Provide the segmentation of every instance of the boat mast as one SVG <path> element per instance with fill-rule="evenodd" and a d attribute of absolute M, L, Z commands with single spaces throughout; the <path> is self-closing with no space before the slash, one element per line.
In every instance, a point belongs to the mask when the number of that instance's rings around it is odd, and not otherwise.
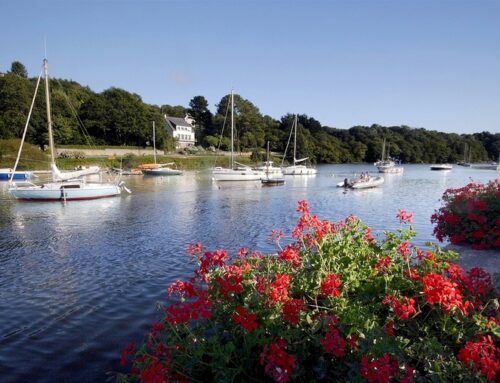
<path fill-rule="evenodd" d="M 234 148 L 234 101 L 234 97 L 233 90 L 231 90 L 231 169 L 234 169 L 234 152 L 233 154 Z"/>
<path fill-rule="evenodd" d="M 49 84 L 48 67 L 48 61 L 45 57 L 44 62 L 44 67 L 45 87 L 46 103 L 47 117 L 48 127 L 49 139 L 49 143 L 51 155 L 51 164 L 55 166 L 55 152 L 53 135 L 52 128 L 52 124 L 50 104 Z"/>
<path fill-rule="evenodd" d="M 297 114 L 296 113 L 295 118 L 294 125 L 295 123 L 294 137 L 294 151 L 293 156 L 294 166 L 296 163 L 296 149 L 297 143 L 296 145 L 297 139 L 296 141 L 297 131 Z"/>
<path fill-rule="evenodd" d="M 154 162 L 156 165 L 157 161 L 156 156 L 155 137 L 155 122 L 153 119 L 153 144 L 154 158 Z"/>

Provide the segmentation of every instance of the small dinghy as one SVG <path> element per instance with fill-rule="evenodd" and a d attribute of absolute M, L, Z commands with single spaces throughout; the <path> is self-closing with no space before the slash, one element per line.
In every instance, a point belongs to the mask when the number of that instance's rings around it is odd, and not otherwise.
<path fill-rule="evenodd" d="M 379 176 L 375 177 L 371 176 L 363 176 L 353 180 L 345 179 L 341 182 L 337 184 L 337 187 L 341 187 L 353 189 L 362 189 L 378 187 L 384 183 L 384 178 Z"/>

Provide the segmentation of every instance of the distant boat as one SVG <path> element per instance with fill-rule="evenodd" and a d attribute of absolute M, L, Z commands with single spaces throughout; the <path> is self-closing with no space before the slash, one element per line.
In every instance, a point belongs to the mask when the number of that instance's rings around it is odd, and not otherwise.
<path fill-rule="evenodd" d="M 267 143 L 267 158 L 265 163 L 266 165 L 264 168 L 265 177 L 261 179 L 262 184 L 267 186 L 280 185 L 285 184 L 285 180 L 281 171 L 281 168 L 277 168 L 272 166 L 272 161 L 269 160 L 270 155 L 269 144 L 269 140 Z"/>
<path fill-rule="evenodd" d="M 13 170 L 9 168 L 3 168 L 1 169 L 0 170 L 0 181 L 19 180 L 27 180 L 32 178 L 33 177 L 33 173 L 29 171 L 17 171 L 13 172 Z"/>
<path fill-rule="evenodd" d="M 153 176 L 163 176 L 182 175 L 182 171 L 170 167 L 176 164 L 173 162 L 161 164 L 157 164 L 156 154 L 155 137 L 155 123 L 153 120 L 153 144 L 154 164 L 144 164 L 139 166 L 139 170 L 140 169 L 144 175 Z"/>
<path fill-rule="evenodd" d="M 430 165 L 430 170 L 437 171 L 443 171 L 452 170 L 453 166 L 450 164 L 445 163 L 443 164 L 434 164 Z"/>
<path fill-rule="evenodd" d="M 373 164 L 377 167 L 379 173 L 387 173 L 396 174 L 403 173 L 404 169 L 404 168 L 400 166 L 396 166 L 396 162 L 390 157 L 389 152 L 389 147 L 387 151 L 387 155 L 386 157 L 385 151 L 385 147 L 386 141 L 384 137 L 384 139 L 382 149 L 382 151 L 381 160 L 380 160 Z"/>
<path fill-rule="evenodd" d="M 302 165 L 297 165 L 300 163 L 306 161 L 308 157 L 300 159 L 296 159 L 297 139 L 296 141 L 297 131 L 297 126 L 298 124 L 297 119 L 297 115 L 295 115 L 294 123 L 292 124 L 292 128 L 289 139 L 288 143 L 290 142 L 290 138 L 293 131 L 294 137 L 293 162 L 293 165 L 287 166 L 282 166 L 282 171 L 284 175 L 313 175 L 317 174 L 317 170 L 313 168 Z M 283 157 L 283 161 L 284 161 L 286 154 L 286 148 Z"/>
<path fill-rule="evenodd" d="M 499 153 L 497 161 L 498 162 L 493 162 L 489 164 L 478 164 L 472 165 L 472 167 L 477 169 L 494 170 L 500 170 L 500 151 Z"/>
<path fill-rule="evenodd" d="M 46 98 L 47 119 L 51 160 L 52 182 L 47 183 L 40 185 L 36 185 L 29 182 L 25 182 L 19 184 L 12 182 L 9 191 L 12 196 L 19 200 L 44 201 L 60 201 L 83 200 L 95 199 L 115 196 L 120 195 L 122 187 L 125 188 L 122 181 L 118 184 L 102 183 L 86 183 L 85 179 L 81 178 L 83 175 L 95 173 L 95 168 L 69 172 L 61 172 L 58 168 L 55 162 L 55 153 L 50 106 L 48 68 L 48 61 L 44 59 L 45 94 Z M 36 96 L 38 88 L 42 75 L 40 75 L 36 85 L 35 93 L 26 125 L 16 163 L 14 170 L 18 163 L 27 128 Z"/>
<path fill-rule="evenodd" d="M 385 182 L 383 177 L 379 176 L 373 177 L 375 176 L 362 176 L 353 180 L 345 179 L 341 182 L 336 185 L 338 187 L 342 187 L 352 189 L 360 189 L 373 188 L 377 187 L 381 185 Z"/>
<path fill-rule="evenodd" d="M 242 164 L 238 164 L 234 159 L 234 95 L 232 90 L 231 92 L 231 147 L 230 168 L 216 167 L 212 170 L 212 179 L 215 181 L 257 181 L 264 178 L 264 172 L 260 170 L 255 170 L 248 166 Z"/>

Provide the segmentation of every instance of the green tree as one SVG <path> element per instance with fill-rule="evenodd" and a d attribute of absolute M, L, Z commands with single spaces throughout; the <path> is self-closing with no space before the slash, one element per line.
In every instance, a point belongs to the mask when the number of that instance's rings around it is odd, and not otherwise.
<path fill-rule="evenodd" d="M 22 63 L 18 61 L 14 61 L 13 63 L 12 61 L 10 73 L 14 74 L 21 77 L 26 78 L 29 76 L 25 67 Z"/>

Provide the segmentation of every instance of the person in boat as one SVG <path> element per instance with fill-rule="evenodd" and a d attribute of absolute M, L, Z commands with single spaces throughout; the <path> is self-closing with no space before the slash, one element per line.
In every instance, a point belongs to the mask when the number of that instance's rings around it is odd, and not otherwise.
<path fill-rule="evenodd" d="M 349 183 L 348 178 L 345 178 L 344 181 L 344 187 L 346 188 L 350 186 Z"/>

